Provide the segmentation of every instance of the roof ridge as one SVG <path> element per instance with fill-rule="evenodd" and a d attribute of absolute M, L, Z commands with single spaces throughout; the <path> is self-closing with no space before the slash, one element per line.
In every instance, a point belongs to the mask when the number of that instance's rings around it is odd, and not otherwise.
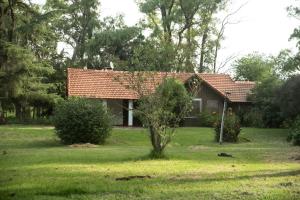
<path fill-rule="evenodd" d="M 234 81 L 235 83 L 240 84 L 255 84 L 255 81 L 251 81 L 245 80 L 247 81 Z"/>
<path fill-rule="evenodd" d="M 131 72 L 127 71 L 120 71 L 106 70 L 92 69 L 74 68 L 71 67 L 67 68 L 68 72 L 67 79 L 67 86 L 68 96 L 81 96 L 97 98 L 104 98 L 127 99 L 137 99 L 138 97 L 135 92 L 127 88 L 121 83 L 117 81 L 113 81 L 115 76 L 126 76 Z M 145 87 L 152 91 L 156 87 L 155 83 L 160 83 L 164 75 L 168 77 L 173 76 L 177 79 L 183 82 L 187 81 L 190 77 L 196 76 L 203 80 L 210 87 L 223 96 L 225 91 L 228 90 L 232 91 L 232 95 L 228 98 L 233 102 L 236 101 L 247 102 L 246 97 L 247 91 L 253 87 L 255 83 L 249 82 L 237 82 L 232 79 L 230 75 L 226 74 L 197 73 L 179 72 L 172 72 L 150 71 L 140 71 L 142 73 L 153 73 L 153 82 L 145 82 Z M 124 82 L 125 84 L 128 81 L 125 77 Z M 138 73 L 139 71 L 132 71 Z"/>

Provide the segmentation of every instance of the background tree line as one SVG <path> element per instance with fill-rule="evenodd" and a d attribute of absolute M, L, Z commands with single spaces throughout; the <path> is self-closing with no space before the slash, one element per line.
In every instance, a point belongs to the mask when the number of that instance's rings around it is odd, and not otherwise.
<path fill-rule="evenodd" d="M 149 0 L 137 1 L 140 11 L 146 15 L 146 19 L 133 26 L 128 26 L 124 23 L 123 16 L 109 17 L 101 17 L 100 8 L 101 4 L 100 0 L 47 0 L 43 7 L 26 0 L 0 0 L 0 93 L 1 113 L 14 112 L 19 121 L 31 118 L 38 118 L 49 115 L 52 111 L 53 105 L 60 99 L 65 97 L 66 67 L 86 67 L 96 69 L 106 68 L 113 61 L 117 70 L 192 71 L 196 68 L 200 71 L 208 70 L 212 62 L 216 19 L 215 14 L 226 7 L 227 0 L 191 0 L 187 1 L 175 0 Z M 57 53 L 57 46 L 61 43 L 65 46 L 70 46 L 72 50 L 69 56 L 70 51 L 62 50 Z"/>
<path fill-rule="evenodd" d="M 223 19 L 217 18 L 218 14 L 226 9 L 231 1 L 227 0 L 137 0 L 137 6 L 146 17 L 134 26 L 127 26 L 124 21 L 123 16 L 114 16 L 102 17 L 100 12 L 101 0 L 47 0 L 43 6 L 32 3 L 28 0 L 0 0 L 0 113 L 14 113 L 19 120 L 24 120 L 32 118 L 42 118 L 52 113 L 53 106 L 61 99 L 65 97 L 66 67 L 74 67 L 100 69 L 107 67 L 110 62 L 114 63 L 116 70 L 163 71 L 192 72 L 217 72 L 216 63 L 224 32 L 230 14 Z M 236 61 L 236 79 L 257 81 L 262 83 L 269 78 L 282 83 L 296 71 L 299 70 L 299 53 L 293 54 L 287 50 L 272 59 L 253 55 Z M 298 16 L 299 12 L 298 7 L 292 7 L 288 9 L 291 15 Z M 56 49 L 59 44 L 65 47 L 71 47 L 72 51 L 62 49 L 59 53 Z M 299 30 L 296 29 L 290 38 L 299 39 Z M 262 69 L 250 62 L 255 62 L 259 66 L 267 66 Z"/>

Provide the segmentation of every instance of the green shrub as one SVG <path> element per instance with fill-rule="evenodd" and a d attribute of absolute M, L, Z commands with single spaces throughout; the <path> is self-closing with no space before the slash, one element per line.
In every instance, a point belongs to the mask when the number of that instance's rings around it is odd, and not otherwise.
<path fill-rule="evenodd" d="M 288 129 L 292 127 L 294 123 L 295 122 L 291 119 L 285 119 L 281 125 L 280 128 Z"/>
<path fill-rule="evenodd" d="M 218 119 L 218 114 L 216 112 L 212 112 L 212 113 L 204 111 L 205 112 L 201 112 L 198 116 L 199 125 L 202 127 L 213 127 L 215 126 Z"/>
<path fill-rule="evenodd" d="M 55 109 L 54 116 L 53 120 L 56 131 L 56 133 L 63 143 L 67 144 L 82 143 L 103 144 L 106 138 L 110 135 L 111 129 L 111 120 L 107 112 L 100 101 L 95 101 L 86 99 L 76 98 L 69 98 L 68 100 L 60 102 Z"/>
<path fill-rule="evenodd" d="M 234 113 L 228 112 L 225 117 L 223 133 L 223 141 L 226 142 L 238 142 L 238 137 L 240 133 L 241 129 L 240 127 L 240 123 L 239 119 Z M 218 143 L 220 137 L 221 119 L 219 119 L 216 124 L 215 129 L 215 139 Z"/>
<path fill-rule="evenodd" d="M 252 109 L 249 111 L 244 113 L 243 116 L 243 126 L 250 127 L 255 127 L 260 128 L 264 127 L 263 116 L 261 112 L 260 112 L 256 109 Z"/>
<path fill-rule="evenodd" d="M 293 143 L 293 145 L 295 145 L 300 146 L 300 116 L 298 116 L 295 120 L 290 130 L 291 131 L 287 139 L 288 141 Z"/>

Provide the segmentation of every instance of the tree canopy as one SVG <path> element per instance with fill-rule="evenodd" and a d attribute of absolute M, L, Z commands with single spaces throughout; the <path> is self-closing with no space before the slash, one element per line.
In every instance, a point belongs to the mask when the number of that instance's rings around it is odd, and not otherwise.
<path fill-rule="evenodd" d="M 273 72 L 272 72 L 274 65 L 273 61 L 261 55 L 257 54 L 249 54 L 244 57 L 241 58 L 234 63 L 235 77 L 236 80 L 257 81 L 261 81 L 266 78 L 267 78 L 272 75 Z"/>

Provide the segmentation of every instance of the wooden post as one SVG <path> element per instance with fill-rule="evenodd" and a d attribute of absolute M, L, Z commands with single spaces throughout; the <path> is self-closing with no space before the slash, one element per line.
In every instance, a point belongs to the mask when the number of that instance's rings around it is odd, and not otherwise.
<path fill-rule="evenodd" d="M 224 103 L 222 116 L 221 123 L 220 134 L 219 143 L 222 144 L 223 140 L 223 133 L 224 125 L 225 115 L 227 103 L 226 99 L 225 97 Z"/>
<path fill-rule="evenodd" d="M 133 126 L 133 100 L 129 100 L 128 103 L 128 126 Z"/>
<path fill-rule="evenodd" d="M 219 143 L 222 144 L 223 142 L 223 135 L 224 123 L 226 110 L 227 104 L 227 102 L 228 98 L 227 100 L 228 95 L 232 94 L 229 92 L 225 92 L 226 96 L 225 94 L 224 103 L 222 117 L 221 123 L 220 134 Z"/>

